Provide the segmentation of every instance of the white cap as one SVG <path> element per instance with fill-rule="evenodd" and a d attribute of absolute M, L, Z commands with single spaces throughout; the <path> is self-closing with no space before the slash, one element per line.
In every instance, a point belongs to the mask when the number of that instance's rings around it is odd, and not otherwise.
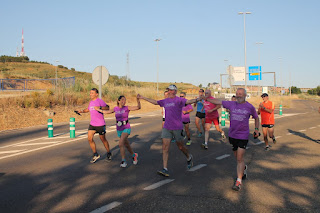
<path fill-rule="evenodd" d="M 173 84 L 172 84 L 168 86 L 167 89 L 172 90 L 176 90 L 177 92 L 177 87 Z"/>

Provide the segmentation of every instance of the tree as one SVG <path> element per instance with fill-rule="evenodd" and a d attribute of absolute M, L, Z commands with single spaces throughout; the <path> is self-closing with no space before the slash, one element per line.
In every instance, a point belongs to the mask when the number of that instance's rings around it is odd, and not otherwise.
<path fill-rule="evenodd" d="M 202 84 L 201 85 L 200 83 L 199 88 L 202 88 Z"/>
<path fill-rule="evenodd" d="M 301 92 L 300 88 L 298 88 L 294 86 L 292 86 L 291 89 L 291 93 L 294 94 L 300 94 Z"/>

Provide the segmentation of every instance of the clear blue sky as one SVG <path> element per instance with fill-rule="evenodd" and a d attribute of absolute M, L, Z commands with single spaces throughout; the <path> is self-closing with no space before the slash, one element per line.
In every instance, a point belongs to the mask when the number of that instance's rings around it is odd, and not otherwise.
<path fill-rule="evenodd" d="M 23 1 L 2 1 L 0 9 L 1 28 L 0 39 L 0 55 L 15 55 L 17 47 L 21 48 L 21 30 L 24 29 L 25 51 L 31 60 L 45 61 L 55 65 L 55 60 L 60 60 L 59 64 L 81 71 L 90 72 L 98 65 L 105 65 L 111 74 L 121 76 L 126 75 L 127 66 L 125 54 L 130 53 L 130 75 L 132 80 L 156 82 L 157 65 L 156 61 L 156 38 L 162 39 L 159 43 L 159 82 L 189 82 L 195 85 L 202 84 L 206 86 L 209 82 L 220 82 L 220 73 L 226 73 L 226 65 L 244 66 L 244 49 L 243 16 L 237 13 L 241 11 L 249 11 L 253 13 L 246 16 L 247 58 L 247 66 L 259 65 L 257 42 L 264 42 L 260 47 L 260 59 L 263 72 L 277 72 L 277 85 L 288 87 L 290 79 L 293 85 L 299 87 L 315 87 L 320 85 L 320 71 L 317 63 L 320 53 L 320 1 L 316 0 L 309 1 L 295 0 L 272 0 L 264 1 L 248 0 L 244 1 L 238 0 L 164 0 L 160 1 L 132 0 L 89 0 Z M 273 85 L 273 75 L 263 75 L 262 85 Z"/>

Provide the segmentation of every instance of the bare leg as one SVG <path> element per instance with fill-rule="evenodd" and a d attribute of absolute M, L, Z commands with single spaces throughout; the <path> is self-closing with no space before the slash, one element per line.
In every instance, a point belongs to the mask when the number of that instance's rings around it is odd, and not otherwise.
<path fill-rule="evenodd" d="M 205 130 L 205 118 L 204 118 L 202 119 L 201 120 L 203 129 Z"/>
<path fill-rule="evenodd" d="M 189 154 L 188 149 L 184 146 L 182 141 L 178 141 L 180 142 L 176 142 L 177 145 L 180 150 L 184 153 L 188 160 L 189 158 Z"/>
<path fill-rule="evenodd" d="M 103 135 L 99 135 L 100 138 L 103 144 L 107 151 L 108 152 L 110 152 L 109 144 L 105 136 L 105 134 Z"/>
<path fill-rule="evenodd" d="M 189 127 L 189 123 L 185 124 L 184 124 L 186 135 L 189 141 L 190 137 L 190 132 Z"/>
<path fill-rule="evenodd" d="M 201 130 L 200 123 L 199 125 L 200 118 L 196 117 L 195 119 L 195 123 L 198 131 L 199 133 L 203 132 Z"/>
<path fill-rule="evenodd" d="M 163 167 L 165 168 L 169 168 L 167 167 L 168 163 L 169 150 L 171 142 L 171 139 L 165 138 L 162 139 L 163 143 L 162 145 L 163 157 Z"/>
<path fill-rule="evenodd" d="M 242 180 L 242 177 L 244 173 L 245 166 L 244 159 L 245 149 L 239 148 L 238 147 L 237 154 L 237 174 L 238 178 Z"/>
<path fill-rule="evenodd" d="M 131 157 L 134 153 L 130 144 L 128 140 L 128 136 L 127 136 L 125 141 L 125 145 L 127 149 L 131 155 Z"/>
<path fill-rule="evenodd" d="M 264 127 L 262 128 L 264 140 L 266 146 L 268 146 L 268 136 L 267 138 L 268 134 L 267 136 L 268 130 L 268 128 Z"/>
<path fill-rule="evenodd" d="M 91 150 L 92 148 L 93 153 L 96 153 L 96 147 L 95 143 L 93 139 L 94 135 L 96 132 L 95 130 L 89 130 L 88 133 L 88 140 Z"/>
<path fill-rule="evenodd" d="M 273 138 L 274 136 L 274 128 L 272 127 L 273 128 L 268 128 L 268 133 L 270 138 Z"/>
<path fill-rule="evenodd" d="M 212 124 L 208 123 L 206 123 L 205 126 L 205 142 L 208 142 L 209 138 L 209 132 Z"/>

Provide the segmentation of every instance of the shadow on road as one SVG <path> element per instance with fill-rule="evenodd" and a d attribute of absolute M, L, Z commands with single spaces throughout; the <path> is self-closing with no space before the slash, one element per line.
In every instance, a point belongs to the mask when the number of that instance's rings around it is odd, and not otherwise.
<path fill-rule="evenodd" d="M 320 140 L 317 140 L 312 138 L 301 132 L 296 131 L 289 129 L 288 128 L 288 132 L 293 134 L 297 136 L 299 136 L 306 139 L 314 142 L 320 144 Z"/>

